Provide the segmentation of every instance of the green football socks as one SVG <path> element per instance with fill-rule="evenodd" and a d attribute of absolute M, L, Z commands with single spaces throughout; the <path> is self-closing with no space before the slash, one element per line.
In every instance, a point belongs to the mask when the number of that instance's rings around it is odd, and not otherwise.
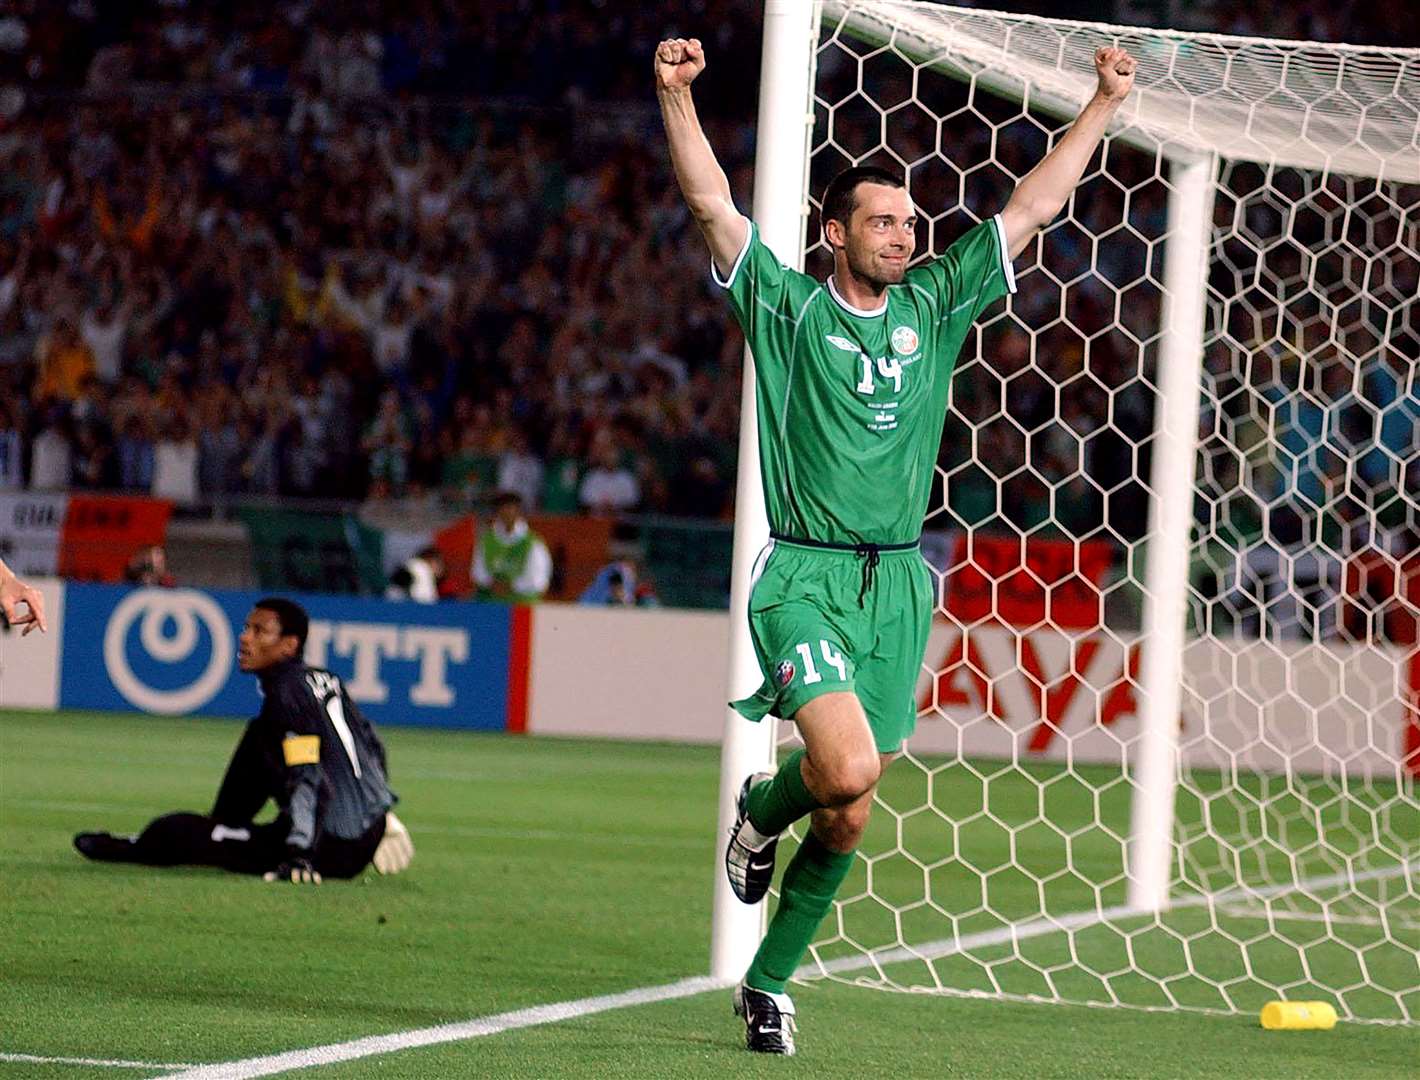
<path fill-rule="evenodd" d="M 852 866 L 854 854 L 834 852 L 810 832 L 801 845 L 783 874 L 779 904 L 745 979 L 747 985 L 762 991 L 781 993 L 805 954 L 836 893 Z"/>
<path fill-rule="evenodd" d="M 808 789 L 801 772 L 801 764 L 805 751 L 799 748 L 788 756 L 772 780 L 760 783 L 750 790 L 747 800 L 748 817 L 752 826 L 765 837 L 776 836 L 793 823 L 821 806 Z"/>

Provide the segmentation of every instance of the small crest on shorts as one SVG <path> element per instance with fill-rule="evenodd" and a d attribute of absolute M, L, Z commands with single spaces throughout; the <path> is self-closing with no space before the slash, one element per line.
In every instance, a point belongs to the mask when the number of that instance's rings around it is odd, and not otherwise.
<path fill-rule="evenodd" d="M 918 349 L 919 343 L 919 336 L 915 329 L 907 326 L 898 326 L 891 333 L 891 344 L 894 351 L 899 354 L 908 355 L 915 353 Z"/>
<path fill-rule="evenodd" d="M 794 664 L 790 661 L 786 660 L 779 663 L 775 670 L 775 677 L 778 684 L 781 688 L 787 686 L 794 678 L 796 671 Z"/>

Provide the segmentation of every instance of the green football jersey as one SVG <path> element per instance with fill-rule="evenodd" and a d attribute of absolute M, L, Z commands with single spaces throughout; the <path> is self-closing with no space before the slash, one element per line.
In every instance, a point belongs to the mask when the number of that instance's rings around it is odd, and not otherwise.
<path fill-rule="evenodd" d="M 889 286 L 882 304 L 869 312 L 848 306 L 833 286 L 782 265 L 760 239 L 755 225 L 727 278 L 714 277 L 726 289 L 755 361 L 761 468 L 769 524 L 774 533 L 833 544 L 893 544 L 913 542 L 921 532 L 944 423 L 951 373 L 970 326 L 985 308 L 1015 286 L 999 215 L 972 228 L 935 261 L 909 270 L 900 284 Z"/>

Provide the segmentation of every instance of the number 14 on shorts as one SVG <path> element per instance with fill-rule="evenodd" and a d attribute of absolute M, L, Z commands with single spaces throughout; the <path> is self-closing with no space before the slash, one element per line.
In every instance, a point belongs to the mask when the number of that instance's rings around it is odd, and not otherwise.
<path fill-rule="evenodd" d="M 816 663 L 811 643 L 805 642 L 796 645 L 795 649 L 803 663 L 803 685 L 813 685 L 823 680 L 823 675 Z M 820 639 L 818 643 L 818 650 L 825 664 L 836 671 L 840 682 L 847 682 L 846 662 L 843 655 L 826 640 Z"/>

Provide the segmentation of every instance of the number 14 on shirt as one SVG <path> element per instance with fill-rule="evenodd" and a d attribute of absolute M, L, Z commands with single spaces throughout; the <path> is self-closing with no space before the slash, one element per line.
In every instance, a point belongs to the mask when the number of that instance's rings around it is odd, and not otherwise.
<path fill-rule="evenodd" d="M 880 357 L 875 362 L 864 353 L 860 353 L 860 360 L 862 364 L 862 378 L 856 388 L 859 393 L 870 395 L 876 392 L 876 382 L 874 376 L 874 364 L 876 363 L 877 372 L 885 379 L 891 379 L 893 383 L 893 394 L 900 393 L 902 384 L 902 366 L 897 357 Z"/>

